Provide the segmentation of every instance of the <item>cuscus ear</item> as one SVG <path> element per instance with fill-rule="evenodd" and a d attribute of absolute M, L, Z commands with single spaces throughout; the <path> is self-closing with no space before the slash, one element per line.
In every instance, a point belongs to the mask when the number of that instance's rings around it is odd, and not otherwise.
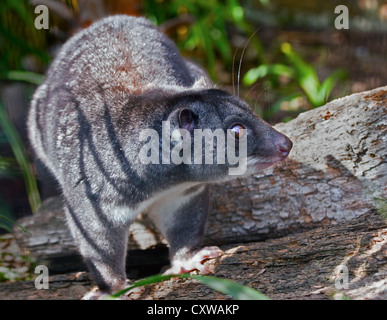
<path fill-rule="evenodd" d="M 179 128 L 188 130 L 188 131 L 192 133 L 193 131 L 197 126 L 197 116 L 189 109 L 185 108 L 180 110 L 178 116 L 179 124 Z"/>
<path fill-rule="evenodd" d="M 181 109 L 177 109 L 175 110 L 169 115 L 167 120 L 169 121 L 171 128 L 171 132 L 172 132 L 176 129 L 183 129 L 187 130 L 191 135 L 197 127 L 198 122 L 198 118 L 196 114 L 191 110 L 187 108 L 183 108 Z"/>

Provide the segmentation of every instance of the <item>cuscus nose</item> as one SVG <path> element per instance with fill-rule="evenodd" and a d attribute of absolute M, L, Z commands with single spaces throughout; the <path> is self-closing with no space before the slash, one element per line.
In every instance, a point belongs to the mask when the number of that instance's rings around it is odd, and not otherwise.
<path fill-rule="evenodd" d="M 275 150 L 278 156 L 283 160 L 288 156 L 292 148 L 293 144 L 291 140 L 286 136 L 281 133 L 277 132 L 276 132 L 273 138 L 274 142 Z"/>

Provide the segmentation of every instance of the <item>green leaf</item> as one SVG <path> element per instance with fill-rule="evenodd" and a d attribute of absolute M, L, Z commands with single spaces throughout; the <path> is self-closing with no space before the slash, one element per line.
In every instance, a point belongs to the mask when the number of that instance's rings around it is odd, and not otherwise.
<path fill-rule="evenodd" d="M 10 222 L 12 224 L 10 225 L 15 224 L 15 221 L 4 215 L 1 215 L 0 213 L 0 218 L 1 220 Z M 30 235 L 32 234 L 26 228 L 21 225 L 16 223 L 17 226 L 24 232 Z M 12 227 L 11 229 L 8 225 L 2 224 L 0 224 L 0 227 L 2 227 L 7 230 L 7 231 L 12 232 Z"/>
<path fill-rule="evenodd" d="M 256 290 L 227 279 L 220 278 L 212 276 L 208 276 L 190 275 L 189 278 L 195 279 L 206 285 L 211 288 L 224 294 L 232 296 L 235 300 L 270 300 L 270 298 Z"/>
<path fill-rule="evenodd" d="M 144 286 L 169 280 L 173 277 L 176 277 L 176 275 L 154 275 L 135 282 L 130 286 L 116 293 L 111 295 L 108 299 L 113 299 L 117 298 L 136 287 Z"/>
<path fill-rule="evenodd" d="M 232 16 L 234 20 L 239 22 L 243 21 L 244 17 L 244 11 L 242 7 L 240 6 L 234 6 L 232 9 Z"/>
<path fill-rule="evenodd" d="M 168 280 L 175 277 L 185 278 L 189 278 L 197 280 L 203 284 L 215 290 L 225 294 L 231 296 L 235 299 L 240 300 L 271 300 L 267 296 L 249 287 L 242 285 L 230 280 L 211 276 L 192 275 L 188 273 L 184 274 L 172 275 L 157 275 L 151 276 L 141 280 L 135 282 L 131 286 L 116 293 L 108 297 L 108 299 L 114 299 L 119 297 L 132 289 L 137 287 L 144 286 Z"/>
<path fill-rule="evenodd" d="M 292 77 L 293 76 L 293 72 L 292 68 L 282 64 L 273 64 L 269 65 L 267 64 L 263 64 L 259 66 L 260 67 L 250 69 L 244 76 L 243 79 L 243 84 L 247 86 L 251 85 L 259 79 L 263 78 L 269 75 L 282 76 Z"/>
<path fill-rule="evenodd" d="M 19 16 L 22 20 L 22 22 L 28 25 L 32 23 L 32 21 L 31 14 L 30 14 L 27 9 L 29 7 L 25 5 L 26 2 L 22 1 L 6 0 L 6 6 L 8 10 L 14 10 Z"/>
<path fill-rule="evenodd" d="M 321 105 L 325 104 L 330 94 L 338 80 L 344 80 L 346 76 L 346 72 L 343 70 L 336 70 L 325 79 L 321 85 L 319 90 L 318 99 L 321 104 L 319 105 Z"/>
<path fill-rule="evenodd" d="M 296 78 L 299 84 L 307 96 L 309 100 L 314 106 L 318 106 L 319 102 L 318 92 L 319 94 L 320 83 L 315 70 L 312 65 L 306 62 L 298 53 L 294 51 L 289 43 L 284 43 L 281 47 L 282 52 L 285 54 L 294 67 L 296 72 Z"/>
<path fill-rule="evenodd" d="M 23 71 L 11 70 L 13 71 L 9 71 L 1 73 L 0 74 L 0 79 L 10 80 L 17 81 L 23 81 L 39 85 L 44 82 L 45 77 L 43 75 L 31 72 Z"/>
<path fill-rule="evenodd" d="M 8 176 L 13 176 L 19 173 L 16 160 L 14 158 L 10 157 L 1 157 L 0 155 L 0 178 L 2 174 L 3 175 Z"/>
<path fill-rule="evenodd" d="M 345 79 L 346 73 L 342 70 L 337 70 L 327 77 L 321 85 L 316 72 L 313 66 L 305 61 L 298 53 L 294 51 L 289 43 L 284 43 L 281 47 L 282 52 L 285 54 L 295 69 L 296 73 L 295 77 L 301 87 L 308 98 L 309 102 L 315 107 L 325 104 L 334 86 L 339 79 Z"/>
<path fill-rule="evenodd" d="M 266 76 L 268 70 L 267 65 L 261 65 L 261 66 L 254 68 L 250 69 L 244 76 L 242 81 L 244 85 L 248 86 L 251 85 L 257 81 L 257 80 Z"/>

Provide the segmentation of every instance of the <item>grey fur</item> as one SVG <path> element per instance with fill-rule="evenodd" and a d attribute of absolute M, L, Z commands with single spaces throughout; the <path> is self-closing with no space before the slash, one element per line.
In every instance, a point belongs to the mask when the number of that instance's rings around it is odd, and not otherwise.
<path fill-rule="evenodd" d="M 139 160 L 138 153 L 144 142 L 139 142 L 139 134 L 142 129 L 153 128 L 161 134 L 161 120 L 169 120 L 174 128 L 179 127 L 178 113 L 184 108 L 195 114 L 195 128 L 228 129 L 234 123 L 241 123 L 248 131 L 248 155 L 253 164 L 248 168 L 250 173 L 284 159 L 291 147 L 287 139 L 253 114 L 248 105 L 240 99 L 223 91 L 215 89 L 203 70 L 182 58 L 174 44 L 146 19 L 123 16 L 115 16 L 104 19 L 72 37 L 63 47 L 49 69 L 45 82 L 37 90 L 32 101 L 28 121 L 29 137 L 37 155 L 51 171 L 61 186 L 65 200 L 65 209 L 69 226 L 82 254 L 97 284 L 102 291 L 109 292 L 122 288 L 125 282 L 125 253 L 129 226 L 140 212 L 147 209 L 171 246 L 171 263 L 192 256 L 199 248 L 207 217 L 208 195 L 206 183 L 229 179 L 227 165 L 177 165 L 155 164 L 143 165 Z M 287 145 L 289 150 L 279 155 L 278 147 L 280 143 Z"/>

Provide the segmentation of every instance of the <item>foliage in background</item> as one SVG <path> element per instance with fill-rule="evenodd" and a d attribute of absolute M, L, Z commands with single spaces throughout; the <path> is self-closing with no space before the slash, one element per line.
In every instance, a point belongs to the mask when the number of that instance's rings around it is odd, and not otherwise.
<path fill-rule="evenodd" d="M 229 69 L 233 61 L 234 51 L 231 45 L 228 33 L 232 27 L 237 31 L 245 35 L 251 35 L 254 31 L 252 27 L 245 18 L 244 10 L 239 0 L 228 0 L 224 1 L 210 0 L 199 0 L 195 1 L 179 0 L 167 1 L 169 0 L 144 0 L 144 9 L 146 17 L 158 25 L 180 16 L 187 15 L 191 16 L 194 20 L 191 26 L 181 25 L 177 27 L 177 42 L 179 49 L 188 52 L 194 52 L 196 57 L 204 57 L 203 61 L 212 79 L 216 81 L 217 77 L 215 67 L 217 62 L 221 62 Z M 252 43 L 259 53 L 263 50 L 258 38 L 253 38 Z"/>
<path fill-rule="evenodd" d="M 25 59 L 31 58 L 36 63 L 47 64 L 49 60 L 49 56 L 46 52 L 47 46 L 47 38 L 46 33 L 33 27 L 35 18 L 33 8 L 30 4 L 29 0 L 2 0 L 0 3 L 0 75 L 5 71 L 14 70 L 23 70 L 25 67 Z"/>
<path fill-rule="evenodd" d="M 32 211 L 35 212 L 39 208 L 40 204 L 40 198 L 36 180 L 33 171 L 29 162 L 26 156 L 26 152 L 22 141 L 18 133 L 9 118 L 2 104 L 0 102 L 0 125 L 11 147 L 17 162 L 20 166 L 25 184 L 27 191 L 29 201 Z"/>
<path fill-rule="evenodd" d="M 243 76 L 243 85 L 252 88 L 257 81 L 264 80 L 271 92 L 276 98 L 273 104 L 262 114 L 259 105 L 255 110 L 267 119 L 278 112 L 283 105 L 291 106 L 294 111 L 301 110 L 306 103 L 314 107 L 321 106 L 327 102 L 334 87 L 339 80 L 343 81 L 346 77 L 346 73 L 342 70 L 333 71 L 321 84 L 318 78 L 316 68 L 309 64 L 292 47 L 289 43 L 282 43 L 281 48 L 281 56 L 273 55 L 272 50 L 263 47 L 256 33 L 260 28 L 255 28 L 246 18 L 246 13 L 239 0 L 228 0 L 224 1 L 208 0 L 189 1 L 185 0 L 144 0 L 144 10 L 148 18 L 158 25 L 185 15 L 193 16 L 195 20 L 190 26 L 183 24 L 177 27 L 177 36 L 175 40 L 182 51 L 187 53 L 191 52 L 196 57 L 201 57 L 212 79 L 217 81 L 217 75 L 216 62 L 222 64 L 223 68 L 232 72 L 232 83 L 237 87 L 235 91 L 239 94 L 239 80 L 244 52 L 247 46 L 252 46 L 255 50 L 255 59 L 257 67 L 251 69 Z M 231 33 L 247 38 L 251 37 L 248 41 L 244 41 L 242 53 L 237 56 L 238 47 L 232 47 L 231 38 Z M 283 80 L 288 78 L 285 84 Z M 234 61 L 236 57 L 239 61 Z"/>
<path fill-rule="evenodd" d="M 50 57 L 47 53 L 48 45 L 47 32 L 34 28 L 35 14 L 29 0 L 2 0 L 0 3 L 0 81 L 5 84 L 15 81 L 21 81 L 31 83 L 36 85 L 41 83 L 44 79 L 43 75 L 26 71 L 26 68 L 33 66 L 36 69 L 41 69 L 41 67 L 48 64 Z M 17 178 L 23 179 L 25 185 L 30 206 L 33 213 L 40 205 L 40 198 L 37 183 L 27 155 L 24 143 L 11 120 L 3 103 L 0 102 L 0 148 L 11 149 L 14 157 L 0 155 L 0 177 Z M 13 222 L 13 214 L 5 199 L 0 194 L 0 228 L 10 232 Z"/>
<path fill-rule="evenodd" d="M 282 43 L 281 50 L 286 59 L 286 64 L 281 63 L 263 64 L 255 68 L 250 69 L 243 77 L 243 84 L 249 86 L 262 79 L 267 79 L 271 88 L 277 92 L 282 91 L 276 90 L 280 87 L 281 79 L 287 79 L 285 88 L 278 96 L 277 101 L 269 108 L 268 112 L 272 114 L 278 111 L 284 102 L 292 102 L 304 96 L 313 108 L 318 107 L 323 105 L 327 102 L 334 87 L 338 81 L 343 81 L 346 77 L 346 72 L 340 69 L 333 72 L 321 83 L 318 78 L 316 70 L 313 66 L 304 60 L 300 54 L 295 51 L 289 43 Z M 292 89 L 296 86 L 297 90 Z"/>

